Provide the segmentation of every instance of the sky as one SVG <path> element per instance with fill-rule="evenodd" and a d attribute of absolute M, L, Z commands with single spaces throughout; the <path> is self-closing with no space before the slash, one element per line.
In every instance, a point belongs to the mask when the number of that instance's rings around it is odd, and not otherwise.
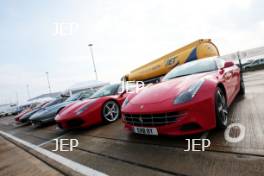
<path fill-rule="evenodd" d="M 218 48 L 221 55 L 241 50 L 264 46 L 264 14 L 263 10 L 264 2 L 260 0 L 222 0 L 218 1 L 206 0 L 186 0 L 182 1 L 172 0 L 93 0 L 48 0 L 42 1 L 26 0 L 22 1 L 16 0 L 0 0 L 0 89 L 0 104 L 19 101 L 20 103 L 31 97 L 49 92 L 46 73 L 49 72 L 51 91 L 62 91 L 76 83 L 95 79 L 91 55 L 88 44 L 93 43 L 92 47 L 99 80 L 110 82 L 118 82 L 122 76 L 133 69 L 195 40 L 205 38 L 211 38 Z M 28 84 L 29 96 L 27 89 Z"/>

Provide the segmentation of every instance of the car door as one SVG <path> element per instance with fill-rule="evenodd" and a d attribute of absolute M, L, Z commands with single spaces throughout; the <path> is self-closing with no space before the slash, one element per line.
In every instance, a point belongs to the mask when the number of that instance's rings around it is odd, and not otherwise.
<path fill-rule="evenodd" d="M 223 79 L 224 81 L 223 82 L 225 86 L 226 90 L 227 100 L 228 105 L 230 104 L 232 99 L 235 88 L 234 90 L 234 86 L 233 83 L 234 77 L 233 73 L 234 74 L 233 66 L 231 67 L 224 68 Z"/>
<path fill-rule="evenodd" d="M 116 94 L 116 99 L 120 105 L 121 105 L 127 96 L 128 92 L 124 90 L 123 86 L 121 85 L 123 84 L 120 84 L 116 91 L 115 96 Z"/>
<path fill-rule="evenodd" d="M 232 82 L 231 80 L 232 84 L 232 91 L 233 89 L 232 94 L 232 100 L 233 100 L 239 91 L 240 87 L 240 81 L 241 77 L 240 73 L 241 75 L 240 68 L 236 65 L 235 64 L 232 68 L 233 72 L 232 70 Z"/>

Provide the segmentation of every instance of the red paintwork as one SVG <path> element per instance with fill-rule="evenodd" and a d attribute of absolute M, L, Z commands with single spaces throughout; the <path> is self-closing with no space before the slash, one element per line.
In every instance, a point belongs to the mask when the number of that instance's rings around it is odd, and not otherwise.
<path fill-rule="evenodd" d="M 32 111 L 32 108 L 26 108 L 26 109 L 22 111 L 22 112 L 15 116 L 15 121 L 19 122 L 19 120 L 22 116 L 31 111 Z"/>
<path fill-rule="evenodd" d="M 27 108 L 17 115 L 15 117 L 15 121 L 19 122 L 21 117 L 25 115 L 27 113 L 33 110 L 33 108 L 32 107 L 28 107 L 30 108 Z M 46 102 L 41 103 L 35 107 L 35 108 L 39 108 L 42 107 L 48 103 L 50 101 L 46 101 Z"/>
<path fill-rule="evenodd" d="M 110 100 L 114 100 L 115 101 L 119 104 L 121 110 L 121 106 L 126 97 L 126 94 L 120 95 L 122 94 L 117 94 L 119 95 L 106 96 L 98 98 L 97 99 L 97 100 L 90 105 L 84 112 L 78 115 L 75 113 L 77 112 L 82 108 L 91 102 L 94 99 L 89 99 L 75 102 L 63 108 L 55 118 L 56 122 L 59 126 L 59 127 L 64 129 L 77 128 L 84 128 L 88 127 L 92 125 L 99 124 L 103 122 L 102 117 L 102 110 L 104 103 L 105 103 Z M 75 127 L 69 126 L 67 122 L 73 119 L 80 119 L 84 121 L 84 122 L 81 126 Z"/>
<path fill-rule="evenodd" d="M 216 127 L 215 100 L 216 87 L 219 83 L 223 83 L 227 96 L 226 95 L 228 107 L 233 102 L 240 89 L 240 70 L 238 66 L 235 65 L 230 67 L 217 70 L 218 71 L 197 74 L 176 78 L 154 85 L 144 89 L 137 94 L 131 95 L 128 96 L 129 102 L 126 106 L 122 107 L 122 118 L 126 129 L 133 131 L 134 126 L 125 122 L 124 118 L 124 114 L 155 114 L 173 112 L 179 112 L 183 115 L 177 119 L 177 121 L 170 124 L 160 126 L 156 126 L 159 135 L 183 135 L 192 134 L 212 129 Z M 188 89 L 190 85 L 197 82 L 200 78 L 205 78 L 205 81 L 191 101 L 177 105 L 173 104 L 174 99 L 184 90 Z M 189 130 L 182 130 L 183 125 L 189 124 L 192 123 L 198 124 L 201 128 Z M 142 126 L 153 128 L 153 126 Z M 143 104 L 144 108 L 140 108 Z"/>

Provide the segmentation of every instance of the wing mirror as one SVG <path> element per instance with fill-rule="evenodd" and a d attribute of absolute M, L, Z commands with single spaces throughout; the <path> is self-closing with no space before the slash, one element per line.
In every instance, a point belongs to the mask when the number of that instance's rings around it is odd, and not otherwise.
<path fill-rule="evenodd" d="M 119 95 L 119 97 L 123 97 L 123 95 L 128 91 L 123 90 L 125 91 L 122 91 Z"/>
<path fill-rule="evenodd" d="M 234 62 L 230 61 L 228 61 L 224 63 L 224 68 L 226 68 L 234 66 Z"/>

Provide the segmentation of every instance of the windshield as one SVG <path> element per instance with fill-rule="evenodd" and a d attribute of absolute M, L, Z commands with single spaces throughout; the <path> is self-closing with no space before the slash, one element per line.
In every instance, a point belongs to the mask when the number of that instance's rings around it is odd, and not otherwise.
<path fill-rule="evenodd" d="M 97 98 L 99 97 L 112 95 L 116 94 L 119 86 L 119 84 L 111 84 L 113 85 L 109 85 L 105 86 L 97 91 L 98 92 L 96 92 L 89 98 Z"/>
<path fill-rule="evenodd" d="M 256 60 L 252 63 L 255 64 L 259 64 L 259 61 L 261 60 Z"/>
<path fill-rule="evenodd" d="M 169 80 L 174 78 L 188 75 L 200 73 L 204 72 L 208 72 L 212 71 L 217 70 L 217 66 L 215 60 L 213 59 L 200 59 L 202 60 L 193 61 L 186 63 L 182 65 L 176 67 L 169 72 L 163 79 L 163 81 Z"/>
<path fill-rule="evenodd" d="M 82 92 L 81 95 L 81 100 L 90 98 L 92 94 L 93 95 L 95 92 L 96 91 L 92 89 L 92 90 Z"/>
<path fill-rule="evenodd" d="M 46 101 L 45 103 L 41 103 L 39 104 L 35 107 L 33 108 L 36 109 L 37 109 L 46 105 L 47 103 Z"/>
<path fill-rule="evenodd" d="M 74 94 L 65 100 L 66 102 L 73 101 L 77 100 L 80 96 L 80 93 L 75 93 L 77 94 Z"/>
<path fill-rule="evenodd" d="M 60 99 L 56 99 L 48 103 L 41 107 L 45 108 L 53 105 L 54 105 L 63 101 L 63 99 L 59 98 Z"/>

